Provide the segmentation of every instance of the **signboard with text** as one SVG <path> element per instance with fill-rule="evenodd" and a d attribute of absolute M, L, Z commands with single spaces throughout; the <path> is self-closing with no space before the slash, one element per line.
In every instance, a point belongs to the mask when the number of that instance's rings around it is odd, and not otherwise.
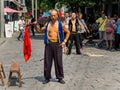
<path fill-rule="evenodd" d="M 10 24 L 5 24 L 5 34 L 6 38 L 12 37 L 13 31 Z"/>

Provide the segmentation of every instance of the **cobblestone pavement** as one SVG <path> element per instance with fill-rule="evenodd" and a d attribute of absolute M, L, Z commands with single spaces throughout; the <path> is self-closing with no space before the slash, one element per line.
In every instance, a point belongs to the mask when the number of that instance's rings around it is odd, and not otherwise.
<path fill-rule="evenodd" d="M 52 77 L 51 82 L 45 85 L 42 84 L 43 79 L 44 81 L 43 74 L 43 64 L 44 46 L 42 36 L 43 35 L 36 35 L 35 37 L 31 37 L 32 49 L 32 54 L 30 59 L 28 63 L 25 63 L 23 56 L 23 41 L 18 41 L 15 36 L 12 38 L 6 39 L 6 42 L 1 45 L 0 46 L 0 61 L 2 61 L 4 65 L 5 72 L 7 77 L 5 80 L 4 78 L 5 86 L 2 86 L 0 81 L 0 90 L 120 90 L 120 53 L 119 51 L 115 52 L 112 52 L 100 49 L 97 49 L 93 47 L 84 47 L 82 51 L 81 49 L 82 55 L 77 55 L 76 56 L 74 47 L 73 46 L 72 53 L 72 54 L 68 56 L 64 54 L 63 57 L 65 79 L 64 77 L 66 84 L 59 84 L 55 78 L 54 67 L 54 65 L 53 64 L 52 71 Z M 22 76 L 22 87 L 19 88 L 18 85 L 18 81 L 17 83 L 14 79 L 11 86 L 9 87 L 7 87 L 6 82 L 7 84 L 10 66 L 11 61 L 17 61 L 19 62 Z M 13 76 L 16 76 L 16 74 L 13 74 Z"/>

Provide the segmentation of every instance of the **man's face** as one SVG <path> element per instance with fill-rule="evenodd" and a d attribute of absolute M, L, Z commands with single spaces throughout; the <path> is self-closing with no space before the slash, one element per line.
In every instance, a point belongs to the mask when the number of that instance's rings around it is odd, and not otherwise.
<path fill-rule="evenodd" d="M 69 17 L 69 13 L 65 13 L 65 17 Z"/>
<path fill-rule="evenodd" d="M 79 17 L 79 19 L 82 19 L 82 14 L 80 14 Z"/>
<path fill-rule="evenodd" d="M 24 20 L 23 16 L 22 18 L 21 16 L 21 20 Z"/>
<path fill-rule="evenodd" d="M 76 19 L 76 13 L 72 13 L 72 19 Z"/>
<path fill-rule="evenodd" d="M 55 21 L 59 18 L 58 17 L 57 11 L 53 10 L 55 11 L 51 11 L 51 15 L 50 18 L 51 16 L 51 21 Z"/>
<path fill-rule="evenodd" d="M 102 14 L 102 18 L 105 18 L 105 14 Z"/>

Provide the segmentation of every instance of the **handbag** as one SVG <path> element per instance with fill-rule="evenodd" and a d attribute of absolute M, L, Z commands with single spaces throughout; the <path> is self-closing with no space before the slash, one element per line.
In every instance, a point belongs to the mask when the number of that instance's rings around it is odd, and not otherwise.
<path fill-rule="evenodd" d="M 112 31 L 113 30 L 107 29 L 106 28 L 106 33 L 111 33 Z"/>

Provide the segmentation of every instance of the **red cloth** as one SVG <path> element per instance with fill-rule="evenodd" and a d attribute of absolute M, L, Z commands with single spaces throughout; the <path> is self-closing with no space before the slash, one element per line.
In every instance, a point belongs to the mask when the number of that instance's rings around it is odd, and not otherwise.
<path fill-rule="evenodd" d="M 59 17 L 62 17 L 62 11 L 59 12 Z"/>
<path fill-rule="evenodd" d="M 30 37 L 29 33 L 28 26 L 26 26 L 24 36 L 24 51 L 23 49 L 24 53 L 24 56 L 25 62 L 28 62 L 31 55 L 31 46 Z"/>

